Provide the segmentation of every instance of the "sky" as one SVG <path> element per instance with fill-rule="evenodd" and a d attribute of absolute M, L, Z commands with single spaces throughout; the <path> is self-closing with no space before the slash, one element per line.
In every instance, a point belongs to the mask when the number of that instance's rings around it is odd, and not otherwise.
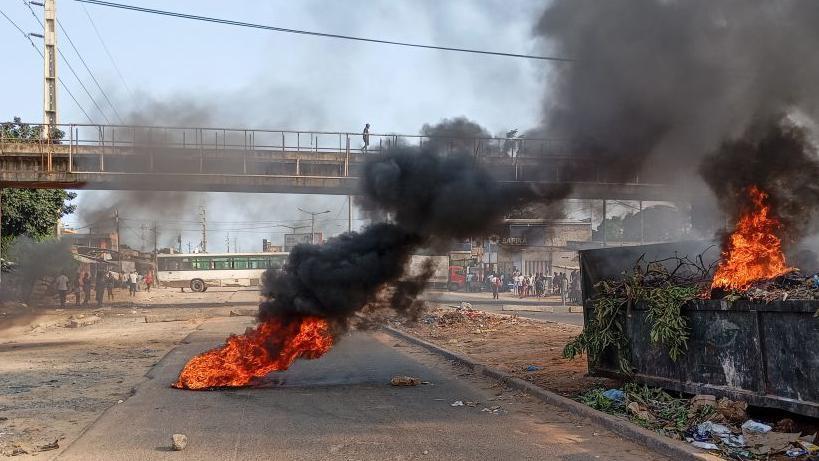
<path fill-rule="evenodd" d="M 368 122 L 373 132 L 416 134 L 424 123 L 435 123 L 444 118 L 466 116 L 495 133 L 534 127 L 539 122 L 552 64 L 533 60 L 407 48 L 233 27 L 83 4 L 72 0 L 57 0 L 57 17 L 116 109 L 115 113 L 83 67 L 64 35 L 58 28 L 58 44 L 102 111 L 98 110 L 62 60 L 59 66 L 60 76 L 95 123 L 118 122 L 119 118 L 154 123 L 297 130 L 358 131 Z M 445 46 L 531 54 L 544 53 L 531 33 L 544 1 L 460 0 L 302 0 L 298 1 L 122 0 L 132 5 L 290 28 Z M 233 248 L 235 237 L 241 251 L 260 251 L 262 237 L 280 243 L 286 230 L 273 224 L 305 224 L 307 216 L 296 209 L 331 211 L 318 219 L 317 229 L 331 235 L 347 229 L 347 197 L 281 194 L 201 193 L 158 223 L 162 235 L 160 244 L 172 244 L 181 233 L 184 248 L 201 240 L 197 224 L 200 206 L 208 209 L 210 251 L 224 251 L 227 231 Z M 4 19 L 0 17 L 0 33 L 6 71 L 0 73 L 0 85 L 7 90 L 0 101 L 0 119 L 17 116 L 36 123 L 42 119 L 42 61 L 25 38 Z M 118 201 L 115 192 L 79 191 L 78 212 L 64 220 L 71 227 L 87 226 L 83 211 Z M 139 248 L 144 225 L 152 225 L 152 213 L 138 209 L 119 210 L 126 228 L 122 239 Z M 0 9 L 26 32 L 42 32 L 23 0 L 1 0 Z M 61 87 L 59 95 L 60 123 L 85 123 L 88 119 Z M 89 20 L 90 15 L 122 76 L 106 53 Z M 354 210 L 353 228 L 366 223 Z M 43 8 L 31 6 L 41 18 Z"/>

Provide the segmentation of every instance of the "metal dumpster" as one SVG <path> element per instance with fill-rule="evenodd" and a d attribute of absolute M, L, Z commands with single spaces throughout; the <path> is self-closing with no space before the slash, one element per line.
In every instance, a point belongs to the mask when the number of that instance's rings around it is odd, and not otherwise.
<path fill-rule="evenodd" d="M 650 327 L 644 306 L 635 306 L 624 323 L 630 346 L 630 360 L 635 370 L 634 381 L 693 394 L 704 393 L 744 400 L 752 405 L 777 408 L 812 417 L 819 417 L 819 319 L 814 316 L 819 308 L 819 301 L 779 301 L 768 303 L 753 303 L 746 301 L 698 300 L 682 308 L 690 329 L 687 353 L 675 362 L 670 359 L 662 346 L 651 345 L 649 336 Z M 674 256 L 703 257 L 706 264 L 718 258 L 719 252 L 713 242 L 680 242 L 676 243 L 586 250 L 580 252 L 580 259 L 585 322 L 587 326 L 595 312 L 591 299 L 595 294 L 594 285 L 600 280 L 621 278 L 623 272 L 631 269 L 642 255 L 646 261 L 658 260 Z M 597 365 L 589 363 L 590 374 L 604 376 L 618 375 L 617 355 L 609 350 Z"/>

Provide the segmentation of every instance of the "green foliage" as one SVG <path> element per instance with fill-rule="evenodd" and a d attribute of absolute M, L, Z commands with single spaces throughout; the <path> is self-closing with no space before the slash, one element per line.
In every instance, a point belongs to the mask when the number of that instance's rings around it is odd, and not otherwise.
<path fill-rule="evenodd" d="M 580 335 L 565 346 L 563 354 L 567 358 L 573 358 L 582 353 L 588 353 L 592 363 L 598 364 L 607 349 L 616 352 L 620 371 L 629 376 L 632 372 L 628 339 L 625 330 L 626 310 L 639 304 L 647 308 L 647 320 L 651 323 L 650 338 L 652 343 L 664 346 L 673 362 L 686 352 L 689 328 L 682 314 L 682 306 L 697 297 L 707 280 L 708 269 L 684 259 L 672 258 L 677 260 L 678 266 L 670 272 L 662 261 L 650 263 L 643 268 L 638 261 L 633 271 L 625 276 L 622 281 L 603 281 L 595 285 L 599 293 L 593 298 L 594 316 Z"/>
<path fill-rule="evenodd" d="M 624 316 L 619 314 L 629 300 L 617 291 L 616 285 L 603 281 L 596 287 L 601 291 L 600 295 L 593 300 L 594 306 L 594 316 L 579 336 L 570 342 L 564 347 L 563 356 L 567 358 L 573 358 L 583 353 L 587 353 L 593 363 L 598 364 L 603 354 L 607 349 L 612 348 L 618 352 L 619 365 L 620 371 L 627 375 L 631 374 L 632 368 L 628 358 L 630 356 L 628 339 L 625 334 L 624 325 Z"/>
<path fill-rule="evenodd" d="M 643 301 L 648 309 L 647 316 L 651 325 L 650 338 L 652 343 L 665 345 L 671 359 L 675 362 L 687 349 L 687 342 L 689 335 L 689 329 L 686 321 L 681 314 L 682 306 L 689 301 L 695 299 L 699 290 L 695 287 L 676 286 L 666 282 L 664 286 L 646 289 L 641 295 Z"/>
<path fill-rule="evenodd" d="M 12 142 L 16 140 L 23 141 L 37 140 L 41 138 L 42 132 L 42 125 L 33 125 L 22 123 L 20 117 L 14 117 L 12 122 L 5 122 L 0 125 L 0 137 L 6 141 L 12 140 Z M 51 133 L 51 142 L 57 143 L 64 138 L 65 134 L 62 130 L 54 128 Z"/>
<path fill-rule="evenodd" d="M 2 240 L 0 250 L 5 255 L 14 239 L 21 236 L 26 236 L 35 240 L 42 240 L 53 235 L 58 221 L 61 217 L 73 213 L 77 207 L 66 202 L 76 198 L 76 193 L 58 189 L 54 190 L 36 189 L 6 189 L 0 191 L 0 203 L 2 207 Z M 41 133 L 41 127 L 22 123 L 19 117 L 15 117 L 14 122 L 0 123 L 0 133 L 4 140 L 39 140 Z M 64 135 L 63 131 L 56 130 L 52 133 L 53 139 L 61 139 Z"/>
<path fill-rule="evenodd" d="M 582 403 L 597 410 L 612 414 L 622 413 L 624 406 L 620 403 L 610 399 L 602 394 L 606 390 L 602 388 L 595 388 L 588 392 L 579 396 L 578 400 Z"/>

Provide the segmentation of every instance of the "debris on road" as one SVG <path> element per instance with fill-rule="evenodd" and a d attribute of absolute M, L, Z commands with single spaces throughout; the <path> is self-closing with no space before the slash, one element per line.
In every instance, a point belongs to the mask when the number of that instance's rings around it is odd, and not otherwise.
<path fill-rule="evenodd" d="M 96 315 L 87 316 L 80 314 L 75 316 L 71 316 L 66 323 L 64 327 L 71 328 L 78 328 L 92 325 L 99 322 L 103 319 Z"/>
<path fill-rule="evenodd" d="M 591 407 L 610 414 L 627 418 L 636 424 L 672 438 L 689 442 L 694 447 L 716 452 L 724 458 L 734 460 L 780 460 L 782 454 L 802 460 L 815 460 L 803 456 L 819 454 L 819 448 L 815 444 L 815 435 L 801 436 L 798 423 L 789 418 L 780 419 L 776 426 L 789 431 L 774 431 L 772 425 L 747 418 L 747 403 L 723 398 L 718 400 L 712 395 L 696 395 L 690 399 L 674 397 L 663 390 L 629 383 L 621 389 L 595 389 L 580 396 L 578 400 Z M 803 427 L 813 431 L 813 426 L 809 424 Z"/>
<path fill-rule="evenodd" d="M 60 448 L 59 441 L 60 440 L 56 439 L 52 442 L 44 445 L 37 446 L 36 451 L 41 452 L 53 450 Z"/>
<path fill-rule="evenodd" d="M 526 367 L 526 371 L 529 372 L 539 371 L 544 369 L 544 367 L 535 365 L 530 365 Z"/>
<path fill-rule="evenodd" d="M 465 354 L 487 365 L 501 370 L 539 386 L 564 396 L 573 397 L 599 386 L 614 387 L 621 383 L 607 378 L 589 376 L 587 363 L 583 361 L 571 361 L 562 357 L 563 346 L 583 330 L 580 326 L 545 322 L 476 310 L 443 307 L 439 305 L 422 316 L 416 321 L 402 320 L 392 324 L 396 328 L 451 350 Z M 526 371 L 531 364 L 543 368 L 535 371 Z"/>
<path fill-rule="evenodd" d="M 758 433 L 766 433 L 771 431 L 773 427 L 751 420 L 749 420 L 742 424 L 741 428 L 743 432 Z"/>
<path fill-rule="evenodd" d="M 615 402 L 623 402 L 625 399 L 625 394 L 622 390 L 618 389 L 609 389 L 602 393 L 603 396 Z"/>
<path fill-rule="evenodd" d="M 450 404 L 451 407 L 455 407 L 464 406 L 464 402 L 460 400 L 459 400 Z"/>
<path fill-rule="evenodd" d="M 185 449 L 187 445 L 188 441 L 187 436 L 183 434 L 172 434 L 172 449 L 175 451 L 181 451 Z"/>
<path fill-rule="evenodd" d="M 414 386 L 421 384 L 421 380 L 418 378 L 407 376 L 403 376 L 397 375 L 399 376 L 393 376 L 390 381 L 390 385 L 399 387 Z"/>

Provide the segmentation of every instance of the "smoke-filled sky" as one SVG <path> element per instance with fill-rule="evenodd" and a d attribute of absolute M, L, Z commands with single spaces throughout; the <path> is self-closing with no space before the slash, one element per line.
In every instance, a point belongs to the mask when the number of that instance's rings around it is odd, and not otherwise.
<path fill-rule="evenodd" d="M 514 128 L 525 129 L 537 124 L 546 65 L 528 60 L 400 48 L 215 25 L 98 7 L 62 0 L 57 2 L 58 17 L 124 120 L 133 112 L 159 123 L 171 123 L 309 130 L 360 131 L 366 121 L 372 124 L 372 131 L 417 133 L 421 125 L 464 114 L 495 133 Z M 502 1 L 372 0 L 238 1 L 194 0 L 175 1 L 139 0 L 140 6 L 302 29 L 449 46 L 527 53 L 538 52 L 532 28 L 543 7 L 542 1 Z M 327 216 L 346 218 L 345 197 L 224 194 L 198 194 L 184 206 L 177 220 L 196 222 L 199 202 L 207 204 L 209 220 L 226 222 L 269 221 L 304 219 L 297 206 L 317 211 L 332 210 Z M 41 120 L 42 61 L 15 29 L 6 23 L 0 26 L 0 42 L 16 45 L 3 48 L 6 61 L 15 63 L 15 72 L 0 72 L 0 86 L 16 90 L 4 93 L 0 115 L 5 120 L 17 115 L 33 121 Z M 117 120 L 62 36 L 59 43 L 112 123 Z M 95 122 L 105 122 L 63 63 L 59 73 Z M 7 2 L 2 9 L 27 32 L 39 27 L 23 3 Z M 127 206 L 120 214 L 134 219 L 135 230 L 122 237 L 138 245 L 139 225 L 150 224 L 151 212 L 137 214 L 137 207 Z M 65 92 L 60 92 L 60 122 L 87 122 Z M 117 203 L 119 198 L 103 192 L 82 192 L 77 202 L 81 211 L 93 204 Z M 108 59 L 83 10 L 89 11 L 127 83 L 127 89 Z M 264 234 L 237 231 L 240 249 L 257 251 Z M 223 249 L 225 234 L 216 232 L 209 237 L 211 251 Z M 183 242 L 200 240 L 197 232 L 183 231 Z M 68 219 L 69 224 L 84 225 L 81 214 Z M 178 223 L 180 229 L 197 229 L 195 223 Z M 346 220 L 327 223 L 326 232 L 340 222 L 346 230 Z M 251 226 L 238 224 L 232 227 L 240 230 Z"/>

